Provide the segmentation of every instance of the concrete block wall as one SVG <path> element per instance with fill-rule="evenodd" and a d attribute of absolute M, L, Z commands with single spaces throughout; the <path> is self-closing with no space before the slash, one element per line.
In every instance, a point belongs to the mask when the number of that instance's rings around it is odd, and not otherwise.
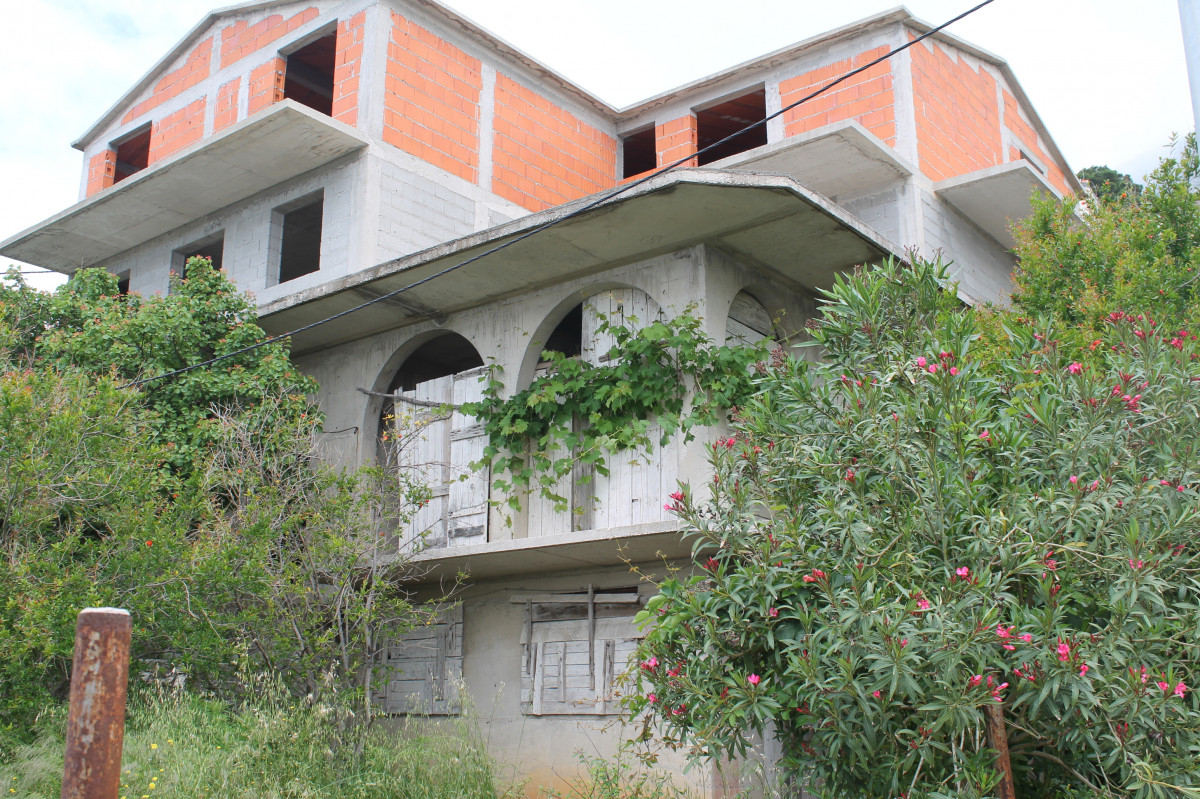
<path fill-rule="evenodd" d="M 266 302 L 344 274 L 352 250 L 359 245 L 358 230 L 365 224 L 354 212 L 363 172 L 359 154 L 352 154 L 321 168 L 149 241 L 98 265 L 118 275 L 129 275 L 131 291 L 144 294 L 166 293 L 169 287 L 171 256 L 174 251 L 219 232 L 224 234 L 223 269 L 240 289 L 253 293 L 260 301 Z M 268 273 L 275 209 L 319 191 L 323 194 L 322 239 L 319 271 L 275 286 Z"/>

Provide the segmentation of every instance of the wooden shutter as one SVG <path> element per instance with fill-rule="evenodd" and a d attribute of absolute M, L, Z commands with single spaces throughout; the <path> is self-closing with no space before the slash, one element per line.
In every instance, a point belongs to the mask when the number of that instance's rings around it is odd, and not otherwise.
<path fill-rule="evenodd" d="M 415 428 L 400 452 L 399 465 L 408 475 L 427 486 L 432 494 L 427 504 L 416 511 L 405 538 L 408 552 L 486 541 L 490 473 L 487 469 L 477 472 L 471 466 L 482 457 L 486 439 L 482 426 L 474 418 L 449 408 L 482 398 L 482 387 L 479 380 L 483 369 L 473 369 L 416 384 L 412 390 L 398 393 L 397 412 L 412 418 Z M 406 405 L 404 399 L 417 400 Z M 429 403 L 445 407 L 429 407 Z"/>
<path fill-rule="evenodd" d="M 581 488 L 596 499 L 591 508 L 590 527 L 604 529 L 661 521 L 671 518 L 663 507 L 669 494 L 677 489 L 679 448 L 673 440 L 664 447 L 657 445 L 663 431 L 652 425 L 646 433 L 653 445 L 648 451 L 628 451 L 606 455 L 607 475 L 595 475 L 594 480 Z M 585 303 L 583 318 L 583 358 L 591 364 L 608 364 L 608 352 L 616 342 L 612 334 L 598 330 L 604 318 L 614 325 L 624 325 L 635 331 L 658 321 L 660 312 L 653 300 L 641 290 L 619 289 L 594 296 Z"/>
<path fill-rule="evenodd" d="M 610 715 L 620 712 L 615 678 L 625 670 L 641 636 L 629 617 L 595 619 L 594 638 L 589 641 L 587 620 L 540 622 L 530 624 L 522 638 L 522 706 L 527 715 Z"/>
<path fill-rule="evenodd" d="M 772 338 L 772 320 L 762 304 L 746 292 L 739 292 L 732 302 L 726 326 L 726 344 L 757 344 L 765 339 Z"/>
<path fill-rule="evenodd" d="M 462 610 L 461 606 L 446 611 L 438 622 L 410 630 L 387 646 L 380 663 L 379 688 L 373 696 L 386 713 L 434 715 L 452 715 L 460 712 L 459 687 L 462 677 Z"/>

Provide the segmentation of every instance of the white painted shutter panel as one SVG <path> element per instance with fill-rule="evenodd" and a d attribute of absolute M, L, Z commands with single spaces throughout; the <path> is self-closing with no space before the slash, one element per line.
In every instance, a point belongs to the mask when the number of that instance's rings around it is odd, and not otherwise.
<path fill-rule="evenodd" d="M 757 300 L 745 292 L 739 292 L 732 302 L 727 322 L 726 333 L 726 344 L 757 344 L 765 339 L 771 338 L 773 324 L 769 314 Z"/>
<path fill-rule="evenodd" d="M 375 699 L 386 713 L 436 715 L 451 715 L 460 713 L 459 686 L 462 676 L 462 610 L 460 606 L 444 612 L 438 622 L 408 631 L 386 647 L 380 666 L 381 688 L 375 692 Z"/>
<path fill-rule="evenodd" d="M 449 404 L 452 398 L 453 376 L 447 376 L 417 384 L 411 391 L 399 392 L 396 407 L 397 415 L 412 419 L 409 441 L 401 448 L 398 465 L 408 476 L 430 488 L 432 495 L 427 504 L 415 512 L 404 540 L 404 550 L 410 552 L 446 546 L 447 484 L 449 445 L 451 422 L 447 414 L 438 408 L 405 403 L 404 399 L 413 399 L 422 403 Z"/>
<path fill-rule="evenodd" d="M 477 471 L 474 466 L 482 457 L 486 442 L 486 435 L 482 425 L 476 419 L 455 410 L 450 421 L 449 442 L 449 472 L 447 521 L 450 546 L 483 542 L 487 540 L 487 526 L 490 471 L 486 466 Z M 467 402 L 474 402 L 482 399 L 482 368 L 459 373 L 453 376 L 453 402 L 457 407 Z"/>
<path fill-rule="evenodd" d="M 569 532 L 579 528 L 577 519 L 573 510 L 575 506 L 575 476 L 571 474 L 560 478 L 551 488 L 552 493 L 566 498 L 569 507 L 564 510 L 557 509 L 555 501 L 542 495 L 541 485 L 535 482 L 530 485 L 529 492 L 526 500 L 527 514 L 527 537 L 539 537 Z M 570 455 L 569 451 L 563 447 L 557 447 L 549 452 L 551 463 Z M 546 376 L 547 369 L 540 369 L 535 372 L 535 380 Z"/>
<path fill-rule="evenodd" d="M 591 511 L 590 527 L 604 529 L 664 520 L 669 517 L 663 507 L 667 495 L 676 488 L 678 449 L 673 441 L 665 447 L 657 446 L 662 434 L 660 427 L 652 426 L 647 433 L 654 446 L 647 452 L 627 451 L 606 456 L 607 476 L 597 474 L 592 484 L 581 487 L 598 499 Z M 606 317 L 610 324 L 627 326 L 633 330 L 643 329 L 657 320 L 658 308 L 645 293 L 635 289 L 621 289 L 594 296 L 584 305 L 583 324 L 583 356 L 590 364 L 608 364 L 608 351 L 615 343 L 615 337 L 598 329 Z"/>

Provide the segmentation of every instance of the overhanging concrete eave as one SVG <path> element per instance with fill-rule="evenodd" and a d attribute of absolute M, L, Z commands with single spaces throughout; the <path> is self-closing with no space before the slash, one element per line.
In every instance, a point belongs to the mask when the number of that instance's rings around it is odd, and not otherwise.
<path fill-rule="evenodd" d="M 1036 193 L 1045 192 L 1057 197 L 1059 193 L 1025 160 L 998 165 L 944 180 L 935 184 L 934 189 L 936 193 L 999 242 L 1010 249 L 1017 243 L 1010 229 L 1010 222 L 1026 218 L 1032 211 L 1032 198 Z"/>
<path fill-rule="evenodd" d="M 618 197 L 483 257 L 485 253 L 595 202 L 595 198 L 586 198 L 313 287 L 259 308 L 261 323 L 272 334 L 288 333 L 354 308 L 365 301 L 404 289 L 394 300 L 384 300 L 292 336 L 293 352 L 301 354 L 409 324 L 420 319 L 440 316 L 704 242 L 743 254 L 751 262 L 792 283 L 812 288 L 828 286 L 836 273 L 901 251 L 838 206 L 786 176 L 694 169 L 662 174 Z M 455 268 L 464 261 L 481 256 L 480 260 Z"/>
<path fill-rule="evenodd" d="M 851 195 L 882 187 L 913 175 L 917 170 L 892 148 L 855 120 L 844 120 L 733 156 L 714 163 L 712 167 L 741 170 L 767 171 L 789 175 L 805 186 L 826 195 L 836 190 L 842 194 Z"/>
<path fill-rule="evenodd" d="M 675 561 L 686 559 L 691 555 L 691 542 L 681 537 L 676 522 L 659 522 L 612 529 L 581 531 L 541 537 L 513 539 L 459 547 L 431 550 L 412 556 L 408 564 L 406 581 L 416 584 L 452 583 L 463 573 L 470 581 L 533 573 L 544 573 L 664 560 Z"/>
<path fill-rule="evenodd" d="M 355 129 L 287 99 L 92 196 L 0 244 L 0 255 L 67 273 L 104 260 L 286 180 L 296 177 L 367 145 L 368 141 Z"/>

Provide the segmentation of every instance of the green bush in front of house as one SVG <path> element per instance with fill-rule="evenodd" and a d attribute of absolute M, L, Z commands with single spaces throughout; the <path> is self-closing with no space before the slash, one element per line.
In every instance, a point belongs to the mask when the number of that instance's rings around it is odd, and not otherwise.
<path fill-rule="evenodd" d="M 959 309 L 937 266 L 917 263 L 910 269 L 888 266 L 839 279 L 812 334 L 827 356 L 818 364 L 779 355 L 760 367 L 758 396 L 742 408 L 731 435 L 713 446 L 710 489 L 684 488 L 670 500 L 699 549 L 696 574 L 667 579 L 642 615 L 651 626 L 642 650 L 633 713 L 651 713 L 666 738 L 706 755 L 738 753 L 752 731 L 773 729 L 783 742 L 785 768 L 810 792 L 824 797 L 986 797 L 995 791 L 998 775 L 985 725 L 985 707 L 1002 708 L 1019 796 L 1200 796 L 1200 544 L 1200 343 L 1190 332 L 1159 332 L 1145 320 L 1114 312 L 1098 341 L 1051 326 Z"/>

